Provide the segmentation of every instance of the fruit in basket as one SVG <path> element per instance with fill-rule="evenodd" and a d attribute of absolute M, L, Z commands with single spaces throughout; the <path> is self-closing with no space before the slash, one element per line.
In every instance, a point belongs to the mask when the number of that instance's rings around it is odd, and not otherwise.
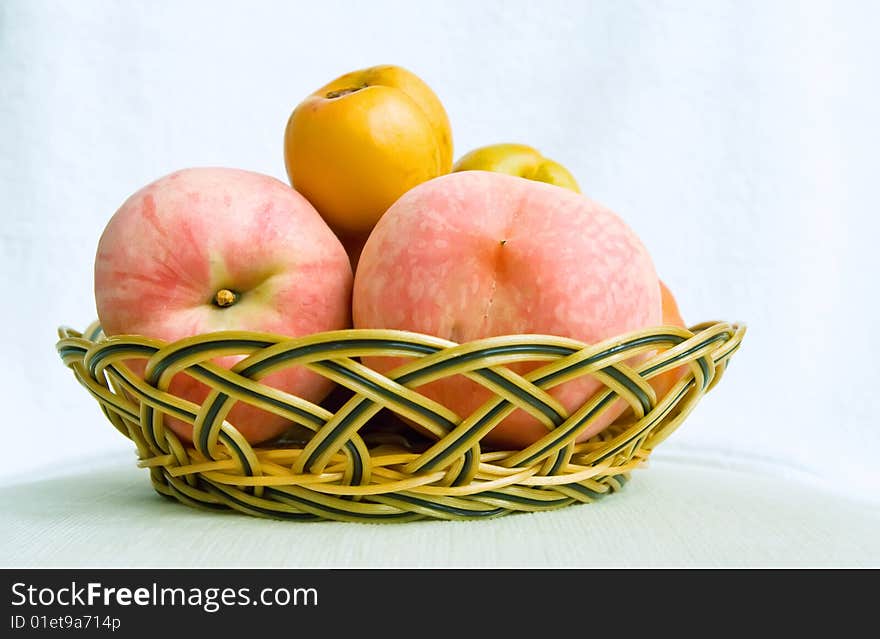
<path fill-rule="evenodd" d="M 397 201 L 380 220 L 364 248 L 354 282 L 353 317 L 355 327 L 407 329 L 461 342 L 497 335 L 531 333 L 566 336 L 593 343 L 630 331 L 659 324 L 661 317 L 661 294 L 651 257 L 635 233 L 615 213 L 580 194 L 538 182 L 493 172 L 467 171 L 441 177 L 414 188 Z M 490 398 L 490 393 L 472 381 L 458 375 L 426 384 L 418 390 L 465 417 Z M 490 445 L 519 448 L 530 444 L 548 431 L 535 418 L 517 409 L 484 438 Z M 561 384 L 549 392 L 570 411 L 578 407 L 599 388 L 600 382 L 586 377 Z M 580 437 L 582 441 L 606 426 L 626 408 L 620 401 Z M 366 364 L 384 373 L 403 362 L 397 358 L 372 358 Z M 523 373 L 523 364 L 511 367 Z"/>
<path fill-rule="evenodd" d="M 454 172 L 470 170 L 483 170 L 503 173 L 551 184 L 579 192 L 581 191 L 573 175 L 561 164 L 545 157 L 537 150 L 529 146 L 521 144 L 503 143 L 485 146 L 473 150 L 461 157 L 452 168 Z"/>
<path fill-rule="evenodd" d="M 686 328 L 684 321 L 681 316 L 675 297 L 663 280 L 658 280 L 661 293 L 661 324 Z M 686 374 L 688 369 L 688 365 L 682 365 L 655 376 L 648 380 L 655 392 L 657 402 L 661 401 L 675 384 Z M 634 418 L 631 410 L 627 407 L 616 421 L 620 423 L 632 422 Z"/>
<path fill-rule="evenodd" d="M 662 303 L 662 324 L 687 328 L 681 314 L 676 299 L 666 284 L 661 280 L 659 281 Z M 660 374 L 649 381 L 656 393 L 659 402 L 666 394 L 687 372 L 687 365 L 683 365 Z"/>
<path fill-rule="evenodd" d="M 147 185 L 127 199 L 110 220 L 99 241 L 95 266 L 95 293 L 99 320 L 108 335 L 137 334 L 168 341 L 220 330 L 249 330 L 293 336 L 349 327 L 352 272 L 344 248 L 309 202 L 286 184 L 268 176 L 242 170 L 222 168 L 195 168 L 178 171 Z M 243 403 L 236 404 L 226 418 L 253 444 L 279 435 L 290 425 L 286 419 Z M 299 366 L 268 374 L 262 383 L 319 402 L 330 390 L 331 384 L 324 378 Z M 172 379 L 168 392 L 199 404 L 209 392 L 206 386 L 181 372 Z M 192 425 L 176 418 L 166 417 L 166 425 L 184 440 L 191 440 Z M 227 368 L 239 361 L 241 356 L 224 356 L 212 361 Z M 135 372 L 143 375 L 144 361 L 130 361 Z"/>
<path fill-rule="evenodd" d="M 449 172 L 452 164 L 452 134 L 445 109 L 433 90 L 415 74 L 398 66 L 382 65 L 347 73 L 313 92 L 293 110 L 286 127 L 284 141 L 284 159 L 291 184 L 311 202 L 341 239 L 356 263 L 357 254 L 373 226 L 390 205 L 409 189 L 427 180 Z"/>

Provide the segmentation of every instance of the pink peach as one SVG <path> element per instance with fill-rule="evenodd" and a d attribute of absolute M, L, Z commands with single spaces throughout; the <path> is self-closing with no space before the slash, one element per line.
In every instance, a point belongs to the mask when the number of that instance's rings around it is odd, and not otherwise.
<path fill-rule="evenodd" d="M 633 231 L 612 211 L 584 196 L 559 187 L 497 173 L 470 170 L 437 178 L 409 190 L 382 216 L 363 249 L 355 277 L 352 315 L 356 328 L 396 328 L 424 333 L 459 342 L 507 334 L 551 334 L 594 343 L 623 333 L 661 323 L 661 299 L 658 278 L 648 251 Z M 461 375 L 423 385 L 418 391 L 466 417 L 491 397 L 487 390 Z M 522 410 L 515 411 L 484 438 L 489 445 L 523 448 L 547 433 L 547 428 Z M 572 412 L 600 388 L 598 381 L 588 376 L 559 385 L 549 392 Z M 620 400 L 579 438 L 585 440 L 612 422 L 627 406 Z M 374 357 L 366 363 L 382 373 L 401 363 L 400 359 Z M 519 372 L 535 368 L 533 364 L 513 367 Z"/>
<path fill-rule="evenodd" d="M 351 268 L 344 248 L 307 200 L 280 180 L 248 171 L 220 168 L 196 168 L 178 171 L 153 182 L 129 197 L 111 218 L 99 242 L 95 266 L 95 291 L 98 316 L 107 335 L 136 334 L 168 341 L 219 330 L 251 330 L 295 337 L 326 330 L 345 328 L 350 324 Z M 285 418 L 241 402 L 233 407 L 227 418 L 252 444 L 280 435 L 290 424 Z M 332 388 L 327 379 L 297 366 L 269 374 L 262 383 L 319 402 Z M 199 404 L 207 395 L 208 387 L 182 372 L 171 380 L 170 393 Z M 191 440 L 193 426 L 179 419 L 166 417 L 166 424 L 183 440 Z M 228 369 L 242 358 L 230 355 L 213 360 Z M 143 374 L 143 361 L 134 364 L 138 373 Z"/>

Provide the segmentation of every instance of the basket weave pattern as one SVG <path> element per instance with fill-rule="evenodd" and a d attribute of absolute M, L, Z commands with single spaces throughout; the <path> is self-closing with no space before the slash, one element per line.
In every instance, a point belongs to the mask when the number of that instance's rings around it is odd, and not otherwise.
<path fill-rule="evenodd" d="M 460 344 L 412 332 L 361 329 L 323 333 L 297 338 L 241 331 L 210 333 L 172 343 L 136 336 L 105 337 L 97 324 L 83 332 L 60 328 L 57 351 L 78 381 L 99 403 L 107 419 L 136 445 L 140 466 L 149 469 L 154 490 L 188 505 L 282 519 L 393 522 L 428 518 L 467 519 L 492 517 L 519 511 L 538 511 L 591 502 L 621 488 L 633 470 L 683 421 L 703 395 L 717 384 L 745 334 L 745 326 L 722 322 L 707 322 L 687 329 L 663 325 L 591 345 L 561 337 L 526 335 L 496 337 Z M 351 397 L 334 411 L 260 383 L 266 375 L 289 366 L 303 366 L 351 390 Z M 236 402 L 245 402 L 290 419 L 307 436 L 251 446 L 225 417 Z M 490 390 L 493 397 L 471 415 L 460 415 L 417 392 L 420 385 L 454 375 L 464 375 Z M 490 450 L 481 441 L 482 436 L 518 407 L 548 426 L 547 435 L 523 450 Z M 601 381 L 603 388 L 570 414 L 547 392 L 551 387 L 587 375 Z M 201 406 L 167 393 L 172 377 L 183 371 L 212 389 Z M 576 443 L 577 437 L 620 397 L 629 404 L 629 419 L 620 420 L 586 442 Z M 405 425 L 400 433 L 370 430 L 383 408 L 421 426 L 421 433 Z M 409 362 L 384 376 L 360 363 L 359 359 L 372 356 L 409 357 Z M 684 364 L 688 372 L 661 398 L 647 380 Z M 193 424 L 193 444 L 183 442 L 163 424 L 165 414 Z M 245 356 L 233 369 L 224 369 L 210 361 L 229 354 Z M 509 363 L 536 362 L 540 365 L 523 376 L 509 370 Z M 134 374 L 126 363 L 139 358 L 147 362 L 144 377 Z M 636 367 L 627 364 L 636 354 L 651 354 Z"/>

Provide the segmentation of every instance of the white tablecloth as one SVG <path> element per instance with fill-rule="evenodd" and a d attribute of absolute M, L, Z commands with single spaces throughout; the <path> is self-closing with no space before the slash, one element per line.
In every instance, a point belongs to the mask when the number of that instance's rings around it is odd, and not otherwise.
<path fill-rule="evenodd" d="M 592 504 L 572 506 L 554 511 L 511 515 L 491 520 L 458 522 L 424 521 L 397 524 L 307 523 L 259 519 L 235 513 L 221 514 L 199 511 L 159 496 L 151 488 L 147 472 L 134 467 L 133 455 L 58 471 L 53 478 L 6 484 L 0 488 L 0 504 L 5 522 L 0 530 L 0 566 L 102 567 L 253 566 L 313 568 L 352 567 L 606 567 L 880 566 L 880 505 L 846 498 L 844 486 L 823 485 L 817 480 L 770 467 L 657 454 L 647 467 L 637 470 L 623 490 Z"/>

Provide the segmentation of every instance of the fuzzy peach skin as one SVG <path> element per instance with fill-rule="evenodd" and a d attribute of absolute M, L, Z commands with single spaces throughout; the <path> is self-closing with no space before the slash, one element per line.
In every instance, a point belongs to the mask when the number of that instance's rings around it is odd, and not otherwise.
<path fill-rule="evenodd" d="M 660 324 L 661 302 L 658 278 L 648 252 L 634 232 L 615 213 L 577 193 L 555 186 L 494 172 L 464 171 L 433 179 L 407 192 L 383 215 L 363 249 L 354 282 L 353 319 L 356 328 L 393 328 L 421 332 L 460 342 L 497 335 L 529 333 L 558 335 L 593 343 L 632 330 Z M 422 386 L 419 391 L 465 417 L 490 398 L 489 391 L 459 375 Z M 522 410 L 516 410 L 483 439 L 498 447 L 525 447 L 547 433 L 546 427 Z M 599 382 L 589 377 L 564 383 L 550 391 L 570 412 L 576 409 L 599 388 Z M 627 407 L 622 399 L 578 438 L 585 440 L 612 422 Z M 383 373 L 404 361 L 391 358 L 368 359 L 367 364 Z M 535 365 L 520 365 L 514 369 L 522 373 Z"/>
<path fill-rule="evenodd" d="M 337 238 L 306 199 L 281 181 L 253 172 L 224 168 L 194 168 L 178 171 L 149 184 L 128 198 L 113 216 L 100 238 L 95 265 L 95 294 L 99 319 L 107 335 L 136 334 L 171 341 L 202 333 L 224 330 L 250 330 L 293 336 L 349 327 L 352 274 L 347 254 Z M 280 435 L 290 424 L 285 419 L 241 402 L 233 407 L 227 418 L 252 444 Z M 320 401 L 332 387 L 327 380 L 299 366 L 272 373 L 261 382 L 313 401 Z M 199 404 L 208 393 L 207 386 L 180 372 L 171 381 L 169 392 Z M 166 425 L 185 441 L 191 441 L 192 425 L 166 416 Z M 229 306 L 218 305 L 217 292 L 225 289 L 236 295 Z M 213 361 L 228 369 L 243 357 L 230 355 Z M 137 373 L 143 375 L 144 361 L 130 362 Z"/>

